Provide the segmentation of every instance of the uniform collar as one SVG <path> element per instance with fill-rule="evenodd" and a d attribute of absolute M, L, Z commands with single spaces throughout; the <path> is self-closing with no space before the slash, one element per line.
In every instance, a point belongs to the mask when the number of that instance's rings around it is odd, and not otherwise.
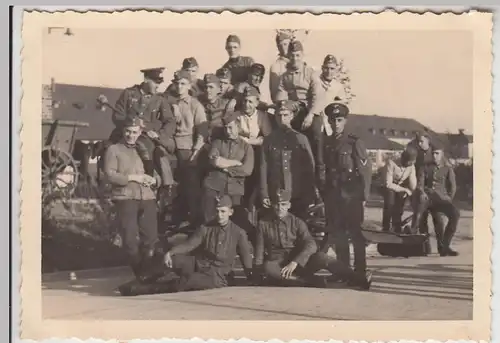
<path fill-rule="evenodd" d="M 122 138 L 121 143 L 123 145 L 127 148 L 130 149 L 134 149 L 136 148 L 136 144 L 129 144 L 124 140 L 126 139 Z"/>
<path fill-rule="evenodd" d="M 292 65 L 291 66 L 291 62 L 288 62 L 286 67 L 288 68 L 286 69 L 292 72 L 297 73 L 305 69 L 306 65 L 307 65 L 306 62 L 302 62 L 302 64 L 298 67 L 297 68 Z"/>
<path fill-rule="evenodd" d="M 179 95 L 178 100 L 180 102 L 184 102 L 188 104 L 191 102 L 192 97 L 191 95 L 187 95 L 181 98 Z"/>
<path fill-rule="evenodd" d="M 233 63 L 237 63 L 241 60 L 242 56 L 241 55 L 235 58 L 231 58 L 231 56 L 228 60 L 228 62 Z"/>

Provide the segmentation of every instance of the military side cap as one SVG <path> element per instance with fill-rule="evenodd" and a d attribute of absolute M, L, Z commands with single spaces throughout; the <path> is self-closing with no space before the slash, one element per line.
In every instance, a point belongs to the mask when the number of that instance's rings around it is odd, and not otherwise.
<path fill-rule="evenodd" d="M 144 123 L 142 119 L 139 117 L 135 115 L 133 116 L 127 116 L 123 122 L 123 127 L 131 127 L 138 126 L 142 128 L 144 127 Z"/>
<path fill-rule="evenodd" d="M 236 120 L 240 115 L 240 113 L 235 111 L 227 111 L 222 118 L 222 122 L 224 126 L 225 126 Z"/>
<path fill-rule="evenodd" d="M 154 81 L 158 83 L 162 83 L 164 80 L 163 75 L 162 75 L 165 68 L 161 67 L 157 67 L 159 68 L 151 68 L 139 70 L 145 75 L 143 76 Z"/>
<path fill-rule="evenodd" d="M 231 79 L 231 73 L 230 69 L 226 68 L 221 68 L 217 70 L 215 75 L 220 79 Z"/>
<path fill-rule="evenodd" d="M 279 202 L 290 201 L 291 199 L 291 193 L 289 190 L 281 189 L 277 191 L 277 199 Z"/>
<path fill-rule="evenodd" d="M 226 207 L 232 208 L 232 202 L 231 197 L 227 195 L 222 195 L 224 196 L 218 197 L 216 199 L 216 204 L 217 208 Z"/>
<path fill-rule="evenodd" d="M 243 96 L 246 97 L 252 96 L 259 97 L 260 97 L 260 93 L 259 92 L 256 88 L 251 86 L 247 86 L 244 90 L 243 92 Z"/>
<path fill-rule="evenodd" d="M 191 77 L 190 73 L 184 70 L 179 70 L 174 73 L 174 81 L 178 81 L 182 79 L 185 79 L 191 81 Z"/>
<path fill-rule="evenodd" d="M 219 78 L 214 74 L 210 74 L 205 74 L 203 80 L 205 84 L 206 85 L 210 83 L 212 83 L 219 84 L 220 82 Z"/>
<path fill-rule="evenodd" d="M 432 142 L 432 148 L 434 151 L 439 150 L 445 150 L 445 146 L 441 140 L 437 139 L 436 140 Z"/>
<path fill-rule="evenodd" d="M 266 75 L 265 74 L 265 68 L 262 64 L 258 63 L 254 63 L 250 68 L 250 74 L 254 74 L 262 76 Z"/>
<path fill-rule="evenodd" d="M 335 64 L 336 65 L 338 63 L 336 57 L 331 54 L 329 54 L 324 58 L 323 65 L 331 64 Z"/>
<path fill-rule="evenodd" d="M 291 42 L 289 46 L 289 51 L 292 52 L 303 51 L 304 49 L 302 43 L 300 41 L 294 40 L 296 41 Z"/>
<path fill-rule="evenodd" d="M 347 106 L 343 104 L 339 103 L 331 103 L 326 107 L 324 111 L 326 115 L 330 118 L 344 117 L 344 118 L 348 116 L 349 112 L 349 110 Z"/>
<path fill-rule="evenodd" d="M 184 59 L 182 65 L 182 69 L 186 69 L 196 67 L 200 66 L 199 65 L 197 61 L 194 57 L 189 57 Z"/>
<path fill-rule="evenodd" d="M 276 41 L 279 42 L 283 41 L 284 40 L 291 40 L 293 39 L 293 35 L 289 32 L 285 31 L 278 31 L 277 35 L 276 36 Z"/>
<path fill-rule="evenodd" d="M 297 109 L 296 103 L 294 101 L 290 100 L 284 100 L 280 102 L 279 102 L 276 108 L 279 111 L 291 111 L 292 113 L 296 111 Z"/>
<path fill-rule="evenodd" d="M 232 42 L 236 43 L 241 44 L 240 38 L 236 35 L 229 35 L 226 40 L 226 44 Z"/>

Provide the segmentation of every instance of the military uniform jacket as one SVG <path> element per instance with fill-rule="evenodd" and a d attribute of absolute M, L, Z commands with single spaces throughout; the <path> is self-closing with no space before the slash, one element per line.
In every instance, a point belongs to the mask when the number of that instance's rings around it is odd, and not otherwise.
<path fill-rule="evenodd" d="M 176 128 L 176 123 L 174 115 L 171 108 L 166 102 L 164 97 L 160 94 L 153 95 L 144 93 L 140 85 L 134 85 L 133 87 L 127 88 L 122 92 L 115 106 L 116 110 L 112 115 L 112 119 L 117 128 L 121 129 L 122 121 L 129 115 L 133 116 L 138 115 L 143 119 L 146 131 L 152 130 L 158 133 L 160 144 L 169 150 L 173 148 L 174 143 L 173 138 Z"/>
<path fill-rule="evenodd" d="M 231 83 L 234 85 L 238 83 L 247 81 L 250 68 L 254 62 L 253 58 L 245 56 L 240 56 L 234 59 L 229 59 L 221 68 L 228 68 L 231 72 Z"/>
<path fill-rule="evenodd" d="M 314 196 L 314 160 L 308 140 L 304 135 L 290 128 L 281 128 L 271 132 L 268 136 L 264 138 L 261 152 L 260 165 L 260 189 L 262 198 L 268 198 L 276 193 L 281 189 L 291 191 L 293 200 L 303 196 L 311 200 Z"/>
<path fill-rule="evenodd" d="M 448 165 L 443 161 L 439 164 L 433 163 L 429 163 L 420 169 L 418 184 L 420 189 L 426 192 L 431 199 L 431 200 L 440 201 L 451 202 L 455 195 L 456 191 L 456 182 L 455 173 L 452 167 Z"/>
<path fill-rule="evenodd" d="M 222 139 L 224 135 L 224 126 L 222 120 L 222 118 L 226 110 L 229 100 L 218 96 L 214 102 L 209 102 L 204 96 L 200 100 L 201 104 L 204 106 L 206 113 L 208 124 L 208 135 L 213 139 Z"/>
<path fill-rule="evenodd" d="M 196 80 L 192 82 L 190 91 L 189 92 L 190 95 L 198 99 L 202 97 L 204 93 L 204 84 L 203 80 L 199 79 L 196 79 Z M 171 94 L 175 94 L 174 88 L 174 84 L 172 83 L 166 88 L 165 93 Z"/>
<path fill-rule="evenodd" d="M 244 182 L 246 177 L 251 175 L 254 167 L 254 152 L 252 146 L 238 137 L 236 140 L 222 139 L 224 140 L 215 140 L 212 144 L 209 153 L 209 161 L 212 162 L 217 157 L 221 157 L 233 160 L 237 160 L 242 162 L 242 166 L 231 167 L 224 171 L 219 169 L 214 166 L 210 169 L 207 176 L 204 181 L 204 187 L 230 195 L 244 195 Z"/>
<path fill-rule="evenodd" d="M 196 264 L 197 270 L 201 271 L 212 272 L 221 282 L 225 282 L 225 276 L 231 271 L 236 255 L 239 255 L 243 266 L 245 270 L 250 271 L 252 267 L 252 258 L 250 252 L 251 247 L 245 231 L 231 221 L 225 227 L 221 227 L 217 223 L 202 225 L 195 232 L 188 240 L 172 248 L 170 251 L 171 255 L 192 253 L 196 258 Z"/>
<path fill-rule="evenodd" d="M 416 149 L 418 153 L 417 154 L 417 158 L 415 163 L 415 167 L 417 175 L 418 176 L 419 175 L 422 168 L 426 165 L 433 162 L 433 153 L 434 147 L 430 142 L 429 149 L 427 150 L 422 150 L 418 144 L 419 143 L 415 140 L 410 141 L 407 146 L 410 146 Z"/>
<path fill-rule="evenodd" d="M 241 105 L 244 98 L 244 93 L 246 88 L 251 87 L 257 90 L 260 95 L 261 93 L 260 88 L 253 85 L 246 81 L 236 84 L 230 94 L 228 95 L 231 100 L 235 100 L 231 104 L 231 110 L 235 110 L 240 111 L 242 110 Z M 269 104 L 268 104 L 260 100 L 257 106 L 257 110 L 265 111 L 269 108 Z"/>
<path fill-rule="evenodd" d="M 324 152 L 325 160 L 325 173 L 323 189 L 327 192 L 332 192 L 341 198 L 347 199 L 354 198 L 365 201 L 369 198 L 372 174 L 371 165 L 366 148 L 362 140 L 355 136 L 350 134 L 344 134 L 337 138 L 335 135 L 329 136 L 325 136 L 325 148 Z"/>
<path fill-rule="evenodd" d="M 258 225 L 255 254 L 255 265 L 262 265 L 265 260 L 270 260 L 285 259 L 288 261 L 295 261 L 299 265 L 304 267 L 308 261 L 311 255 L 317 251 L 317 246 L 304 221 L 290 213 L 283 218 L 273 217 L 261 220 Z"/>

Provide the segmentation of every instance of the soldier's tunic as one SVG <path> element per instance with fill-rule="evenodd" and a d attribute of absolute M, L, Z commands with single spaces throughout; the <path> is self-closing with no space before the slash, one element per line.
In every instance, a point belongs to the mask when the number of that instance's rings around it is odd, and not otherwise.
<path fill-rule="evenodd" d="M 229 100 L 219 96 L 212 101 L 210 101 L 203 97 L 200 101 L 203 106 L 204 106 L 208 123 L 208 133 L 209 141 L 217 139 L 222 139 L 224 136 L 224 126 L 222 122 L 222 118 L 226 110 Z"/>
<path fill-rule="evenodd" d="M 228 106 L 228 110 L 241 111 L 242 109 L 242 101 L 244 97 L 244 93 L 246 88 L 251 87 L 257 90 L 261 95 L 260 88 L 253 85 L 248 82 L 242 82 L 235 85 L 231 93 L 227 95 L 231 100 Z M 266 111 L 270 105 L 260 100 L 258 106 L 257 104 L 257 109 L 262 111 Z"/>
<path fill-rule="evenodd" d="M 142 118 L 145 126 L 144 132 L 150 131 L 154 131 L 160 136 L 156 142 L 152 140 L 143 133 L 136 143 L 141 158 L 145 161 L 155 161 L 157 169 L 162 178 L 163 185 L 169 185 L 173 184 L 173 176 L 168 157 L 168 153 L 172 153 L 176 147 L 173 138 L 176 126 L 173 112 L 161 94 L 148 94 L 143 91 L 141 85 L 135 85 L 124 90 L 120 96 L 115 106 L 116 111 L 113 112 L 112 119 L 116 127 L 111 134 L 110 139 L 110 143 L 117 143 L 121 138 L 123 129 L 122 124 L 127 116 L 138 116 Z M 151 170 L 146 170 L 147 174 L 151 174 Z M 146 169 L 152 169 L 146 165 Z M 159 145 L 160 149 L 156 149 Z"/>
<path fill-rule="evenodd" d="M 252 258 L 250 254 L 251 247 L 246 235 L 245 231 L 230 221 L 227 225 L 222 227 L 216 223 L 211 223 L 206 225 L 202 225 L 187 241 L 176 246 L 169 251 L 172 256 L 174 270 L 181 276 L 180 282 L 178 283 L 176 291 L 187 291 L 217 288 L 228 286 L 227 277 L 232 268 L 236 255 L 239 255 L 244 269 L 248 274 L 252 267 Z M 193 253 L 193 255 L 184 255 L 189 253 Z"/>
<path fill-rule="evenodd" d="M 190 95 L 198 99 L 203 96 L 204 92 L 204 84 L 203 80 L 199 79 L 194 79 L 196 80 L 192 81 L 191 88 L 189 92 Z M 174 83 L 171 83 L 167 88 L 165 92 L 169 94 L 175 94 L 175 87 Z"/>
<path fill-rule="evenodd" d="M 286 72 L 287 68 L 287 64 L 289 63 L 289 59 L 283 56 L 279 56 L 277 60 L 271 65 L 270 70 L 269 82 L 270 92 L 271 99 L 273 103 L 277 103 L 276 96 L 279 89 L 280 79 L 282 75 Z"/>
<path fill-rule="evenodd" d="M 251 65 L 254 64 L 253 58 L 245 56 L 240 56 L 236 58 L 231 58 L 226 61 L 222 68 L 228 68 L 231 72 L 231 83 L 235 86 L 237 83 L 246 82 L 247 80 Z"/>
<path fill-rule="evenodd" d="M 290 128 L 280 128 L 271 132 L 271 134 L 264 138 L 262 149 L 260 164 L 260 190 L 262 198 L 268 198 L 282 189 L 291 192 L 292 211 L 297 214 L 301 213 L 302 209 L 313 202 L 315 193 L 314 184 L 314 161 L 309 143 L 304 135 Z"/>
<path fill-rule="evenodd" d="M 326 171 L 323 183 L 325 207 L 328 229 L 335 240 L 335 247 L 338 260 L 346 265 L 350 265 L 350 256 L 348 236 L 353 240 L 355 258 L 354 263 L 355 270 L 359 272 L 366 272 L 366 252 L 365 241 L 361 231 L 361 226 L 364 220 L 364 207 L 363 202 L 369 198 L 371 183 L 371 164 L 363 141 L 354 135 L 343 134 L 338 137 L 334 135 L 325 137 L 325 167 Z"/>

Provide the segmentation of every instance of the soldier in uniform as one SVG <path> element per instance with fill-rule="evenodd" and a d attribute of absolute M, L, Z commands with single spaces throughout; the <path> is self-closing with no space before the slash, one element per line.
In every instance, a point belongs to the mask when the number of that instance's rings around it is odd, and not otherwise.
<path fill-rule="evenodd" d="M 148 283 L 131 282 L 120 287 L 119 291 L 124 296 L 133 296 L 137 295 L 202 290 L 224 287 L 228 286 L 228 275 L 231 271 L 237 254 L 239 256 L 248 280 L 251 280 L 252 272 L 252 258 L 250 252 L 251 248 L 244 230 L 231 221 L 230 217 L 233 213 L 231 200 L 229 196 L 222 196 L 217 205 L 217 218 L 213 221 L 201 226 L 184 242 L 171 248 L 164 256 L 164 262 L 167 268 L 163 273 L 166 279 L 169 271 L 178 275 L 172 280 L 157 278 L 156 282 Z"/>
<path fill-rule="evenodd" d="M 136 148 L 137 142 L 144 128 L 144 124 L 141 118 L 129 116 L 120 123 L 122 131 L 122 138 L 116 143 L 107 148 L 104 157 L 104 172 L 112 187 L 112 198 L 115 202 L 120 233 L 123 238 L 123 245 L 130 265 L 136 277 L 140 280 L 144 275 L 145 267 L 158 248 L 157 208 L 154 187 L 159 184 L 160 180 L 157 174 L 153 177 L 145 173 L 144 166 Z"/>
<path fill-rule="evenodd" d="M 174 136 L 176 147 L 176 153 L 178 166 L 177 169 L 176 177 L 179 182 L 179 191 L 180 201 L 178 202 L 179 208 L 176 213 L 182 216 L 187 214 L 191 225 L 195 225 L 201 218 L 201 214 L 199 210 L 199 203 L 201 187 L 201 178 L 198 166 L 198 160 L 199 154 L 204 146 L 207 133 L 208 124 L 204 107 L 196 98 L 190 95 L 189 91 L 191 88 L 191 77 L 189 73 L 184 70 L 179 70 L 174 75 L 173 79 L 175 95 L 167 96 L 167 100 L 171 105 L 176 121 L 176 128 Z"/>
<path fill-rule="evenodd" d="M 228 110 L 241 110 L 243 100 L 245 91 L 248 88 L 253 88 L 258 92 L 259 96 L 259 102 L 257 108 L 262 111 L 267 111 L 269 105 L 264 102 L 260 101 L 260 93 L 261 95 L 260 86 L 265 74 L 265 68 L 262 64 L 254 63 L 250 68 L 247 81 L 236 84 L 233 89 L 230 103 L 228 105 Z"/>
<path fill-rule="evenodd" d="M 230 69 L 226 68 L 221 68 L 217 70 L 215 75 L 218 77 L 220 83 L 220 87 L 221 91 L 220 94 L 222 98 L 227 99 L 231 99 L 233 95 L 233 91 L 232 93 L 234 87 L 231 82 L 232 78 L 232 75 Z"/>
<path fill-rule="evenodd" d="M 346 265 L 350 267 L 350 258 L 349 237 L 351 238 L 354 248 L 354 270 L 361 275 L 366 275 L 366 243 L 360 227 L 364 220 L 364 205 L 370 194 L 371 178 L 371 164 L 363 141 L 353 134 L 345 134 L 344 130 L 349 110 L 344 104 L 332 103 L 325 108 L 325 114 L 328 118 L 331 126 L 335 130 L 333 134 L 325 137 L 325 173 L 320 176 L 320 184 L 325 204 L 328 232 L 323 241 L 321 250 L 326 252 L 330 246 L 332 237 L 334 241 L 337 259 Z"/>
<path fill-rule="evenodd" d="M 278 50 L 279 54 L 277 60 L 271 65 L 270 70 L 269 84 L 270 90 L 271 99 L 273 103 L 277 103 L 276 94 L 277 96 L 281 75 L 286 71 L 289 60 L 288 56 L 289 46 L 293 38 L 291 34 L 287 32 L 278 32 L 276 36 L 276 43 Z"/>
<path fill-rule="evenodd" d="M 319 270 L 326 269 L 335 275 L 340 275 L 355 285 L 364 289 L 369 289 L 372 280 L 363 275 L 357 274 L 350 268 L 330 257 L 324 253 L 318 252 L 316 243 L 303 220 L 289 213 L 291 193 L 287 191 L 280 191 L 272 197 L 273 211 L 270 216 L 261 220 L 258 226 L 257 241 L 255 253 L 255 276 L 259 275 L 258 271 L 271 281 L 276 281 L 284 285 L 304 285 L 319 287 L 327 286 L 326 278 L 313 275 Z"/>
<path fill-rule="evenodd" d="M 182 66 L 181 70 L 183 70 L 190 74 L 190 78 L 191 84 L 190 95 L 196 98 L 200 98 L 203 94 L 204 90 L 204 81 L 198 78 L 198 73 L 199 65 L 197 61 L 194 57 L 188 57 L 183 60 Z M 175 94 L 175 85 L 172 83 L 167 87 L 166 92 Z"/>
<path fill-rule="evenodd" d="M 270 208 L 271 204 L 270 195 L 275 194 L 281 189 L 291 192 L 292 213 L 304 219 L 308 208 L 314 201 L 315 188 L 314 185 L 314 160 L 308 140 L 304 135 L 292 129 L 291 122 L 296 110 L 296 103 L 292 101 L 283 101 L 276 110 L 276 116 L 279 126 L 266 137 L 263 142 L 260 163 L 260 193 L 265 208 Z"/>
<path fill-rule="evenodd" d="M 322 142 L 323 136 L 322 132 L 323 126 L 323 122 L 321 114 L 325 106 L 321 98 L 323 91 L 318 77 L 314 70 L 303 61 L 303 47 L 300 41 L 292 41 L 289 46 L 289 55 L 290 61 L 287 65 L 287 69 L 281 77 L 275 101 L 291 100 L 297 103 L 298 110 L 292 122 L 292 128 L 305 134 L 309 140 L 314 156 L 317 169 L 317 175 L 324 164 L 323 159 L 323 146 Z"/>
<path fill-rule="evenodd" d="M 435 221 L 435 229 L 438 253 L 442 256 L 457 256 L 458 253 L 450 248 L 451 241 L 456 231 L 460 214 L 459 209 L 452 203 L 456 192 L 456 183 L 454 170 L 444 159 L 444 150 L 442 146 L 435 144 L 433 151 L 433 161 L 420 168 L 419 172 L 418 189 L 418 207 L 417 207 L 415 224 L 418 224 L 421 217 L 428 209 L 434 218 L 439 213 L 443 213 L 448 219 L 446 227 L 443 233 L 443 221 L 439 220 Z M 418 229 L 414 226 L 413 230 Z"/>
<path fill-rule="evenodd" d="M 227 107 L 229 100 L 221 97 L 221 87 L 219 78 L 213 74 L 206 74 L 204 77 L 204 82 L 205 92 L 203 96 L 200 100 L 205 109 L 209 125 L 208 132 L 209 142 L 216 139 L 220 139 L 224 137 L 224 126 L 222 122 L 222 119 Z"/>
<path fill-rule="evenodd" d="M 174 183 L 174 179 L 170 164 L 169 154 L 174 152 L 175 146 L 173 138 L 175 130 L 175 119 L 172 111 L 161 95 L 156 93 L 159 86 L 164 80 L 162 75 L 164 68 L 141 69 L 141 71 L 144 75 L 144 79 L 143 83 L 131 87 L 124 90 L 121 94 L 115 106 L 116 111 L 113 112 L 112 118 L 115 128 L 111 134 L 108 144 L 118 143 L 122 137 L 124 120 L 129 116 L 138 116 L 143 120 L 145 127 L 137 141 L 136 146 L 140 156 L 144 163 L 145 170 L 148 175 L 153 175 L 155 169 L 161 175 L 162 183 L 158 186 L 171 187 Z"/>
<path fill-rule="evenodd" d="M 254 64 L 253 58 L 245 56 L 240 56 L 241 45 L 241 41 L 239 37 L 235 35 L 229 35 L 226 40 L 226 50 L 228 54 L 229 58 L 226 62 L 222 67 L 230 70 L 231 74 L 231 82 L 234 86 L 239 83 L 247 81 L 248 76 L 250 67 Z"/>
<path fill-rule="evenodd" d="M 251 145 L 239 137 L 239 126 L 237 120 L 239 114 L 235 112 L 228 112 L 222 119 L 225 129 L 225 137 L 216 140 L 211 143 L 209 154 L 210 168 L 207 176 L 204 180 L 203 186 L 204 190 L 203 201 L 204 218 L 206 222 L 212 221 L 216 214 L 216 199 L 224 195 L 230 196 L 235 209 L 241 213 L 242 198 L 245 192 L 245 178 L 252 174 L 254 163 L 254 153 Z M 236 215 L 235 222 L 243 227 L 238 219 L 245 216 L 240 214 L 240 216 Z"/>

